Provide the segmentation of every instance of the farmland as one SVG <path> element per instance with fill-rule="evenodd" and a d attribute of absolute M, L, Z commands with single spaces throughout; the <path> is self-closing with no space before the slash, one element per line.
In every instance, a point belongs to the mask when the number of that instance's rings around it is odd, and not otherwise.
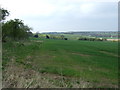
<path fill-rule="evenodd" d="M 118 80 L 118 76 L 119 72 L 118 71 L 119 63 L 118 58 L 120 57 L 118 54 L 118 46 L 120 34 L 117 30 L 116 21 L 112 21 L 111 14 L 115 19 L 116 15 L 114 15 L 116 11 L 112 4 L 103 4 L 95 3 L 98 5 L 94 5 L 94 3 L 80 3 L 77 1 L 73 2 L 73 0 L 68 3 L 68 1 L 63 2 L 63 1 L 58 2 L 54 1 L 50 2 L 47 0 L 38 2 L 30 1 L 28 6 L 26 2 L 8 2 L 5 1 L 2 6 L 4 6 L 3 8 L 0 8 L 1 14 L 0 13 L 1 19 L 0 18 L 1 26 L 1 37 L 0 41 L 2 42 L 1 47 L 2 64 L 1 69 L 2 67 L 2 88 L 8 88 L 6 89 L 13 88 L 52 88 L 118 88 L 119 84 Z M 10 9 L 11 5 L 12 9 L 16 9 L 13 15 L 11 18 L 5 19 L 10 15 L 10 12 L 14 12 L 8 10 L 4 8 L 5 7 Z M 11 4 L 9 6 L 5 3 Z M 35 8 L 33 5 L 34 2 Z M 20 17 L 21 19 L 16 18 Z M 15 17 L 13 20 L 13 16 Z M 3 5 L 6 4 L 7 6 Z M 104 6 L 107 5 L 107 7 Z M 21 8 L 22 12 L 20 10 Z"/>
<path fill-rule="evenodd" d="M 86 32 L 80 31 L 82 32 L 48 32 L 41 34 L 44 35 L 42 34 L 56 35 L 64 35 L 69 38 L 75 40 L 79 38 L 80 37 L 94 37 L 99 38 L 112 39 L 118 39 L 119 36 L 120 38 L 119 33 L 120 32 L 114 31 L 105 31 L 107 32 L 103 31 L 84 31 Z"/>
<path fill-rule="evenodd" d="M 3 87 L 23 87 L 27 88 L 34 87 L 65 87 L 69 88 L 76 87 L 86 88 L 93 87 L 118 87 L 118 42 L 98 41 L 85 41 L 75 40 L 76 37 L 73 37 L 69 35 L 67 36 L 73 38 L 69 40 L 53 39 L 45 39 L 43 34 L 40 38 L 35 38 L 31 37 L 29 41 L 15 42 L 9 42 L 3 43 Z M 21 82 L 18 81 L 21 80 Z"/>

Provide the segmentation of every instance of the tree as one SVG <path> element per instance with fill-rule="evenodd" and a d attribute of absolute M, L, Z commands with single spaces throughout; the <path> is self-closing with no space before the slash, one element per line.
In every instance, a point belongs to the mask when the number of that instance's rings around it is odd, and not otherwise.
<path fill-rule="evenodd" d="M 46 37 L 48 40 L 50 38 L 47 34 Z"/>
<path fill-rule="evenodd" d="M 7 15 L 8 17 L 10 13 L 8 12 L 9 11 L 3 8 L 0 8 L 0 21 L 5 20 Z"/>
<path fill-rule="evenodd" d="M 4 24 L 3 22 L 1 23 L 2 20 L 5 20 L 6 16 L 9 16 L 9 12 L 6 10 L 2 8 L 0 8 L 0 29 L 3 23 Z M 2 35 L 2 30 L 0 30 L 0 42 L 2 38 L 1 39 Z"/>
<path fill-rule="evenodd" d="M 35 32 L 37 33 L 33 36 L 36 38 L 40 37 L 39 36 L 39 32 Z"/>
<path fill-rule="evenodd" d="M 36 38 L 38 38 L 39 37 L 37 33 L 36 35 L 33 36 Z"/>
<path fill-rule="evenodd" d="M 15 40 L 27 39 L 31 34 L 32 36 L 32 33 L 33 32 L 29 31 L 33 29 L 31 28 L 26 25 L 24 25 L 23 21 L 19 19 L 10 20 L 6 22 L 4 22 L 4 20 L 5 20 L 8 15 L 9 17 L 9 13 L 8 10 L 1 8 L 0 9 L 0 18 L 1 16 L 0 21 L 3 21 L 2 24 L 2 41 L 6 41 L 6 39 L 7 37 L 12 39 Z"/>
<path fill-rule="evenodd" d="M 24 25 L 23 21 L 18 19 L 13 19 L 15 20 L 10 20 L 3 24 L 2 27 L 2 40 L 5 41 L 7 37 L 11 38 L 12 40 L 16 40 L 27 39 L 29 37 L 29 33 L 31 29 L 31 28 L 26 25 Z"/>

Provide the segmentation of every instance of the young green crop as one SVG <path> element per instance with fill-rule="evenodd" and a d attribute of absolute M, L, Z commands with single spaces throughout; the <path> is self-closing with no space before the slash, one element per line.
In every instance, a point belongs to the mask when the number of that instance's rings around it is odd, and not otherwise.
<path fill-rule="evenodd" d="M 107 85 L 114 83 L 116 85 L 117 85 L 118 77 L 117 79 L 118 73 L 118 43 L 116 42 L 112 42 L 102 41 L 104 42 L 96 41 L 85 41 L 65 40 L 57 40 L 49 39 L 33 38 L 31 42 L 24 42 L 24 46 L 19 46 L 19 43 L 14 42 L 10 43 L 3 43 L 3 68 L 10 60 L 10 59 L 14 57 L 15 61 L 19 64 L 21 64 L 25 66 L 25 68 L 28 68 L 33 69 L 41 73 L 52 73 L 70 77 L 76 77 L 81 78 L 87 81 L 95 83 L 99 83 L 103 82 Z"/>

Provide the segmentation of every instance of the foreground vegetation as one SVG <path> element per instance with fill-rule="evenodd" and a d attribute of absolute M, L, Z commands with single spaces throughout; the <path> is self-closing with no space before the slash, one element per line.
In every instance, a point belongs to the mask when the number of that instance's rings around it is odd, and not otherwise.
<path fill-rule="evenodd" d="M 68 41 L 62 40 L 43 39 L 37 38 L 31 38 L 31 40 L 30 41 L 20 42 L 11 42 L 3 43 L 3 76 L 4 74 L 3 83 L 4 87 L 117 87 L 118 83 L 118 43 L 116 42 L 112 42 L 102 41 L 104 42 L 96 41 L 84 41 L 66 40 Z M 21 86 L 17 85 L 20 84 L 18 77 L 23 79 L 22 85 Z M 26 71 L 28 73 L 26 78 L 24 75 L 23 75 Z M 17 68 L 16 70 L 12 70 L 9 68 Z M 45 79 L 45 83 L 41 81 Z M 11 76 L 10 78 L 11 74 L 13 74 L 12 77 Z M 15 82 L 10 82 L 12 80 Z M 39 77 L 39 79 L 36 78 Z M 34 72 L 33 74 L 31 73 Z M 17 75 L 19 76 L 14 76 Z"/>
<path fill-rule="evenodd" d="M 22 88 L 38 88 L 42 87 L 46 88 L 49 87 L 53 88 L 58 87 L 76 88 L 82 87 L 80 88 L 97 87 L 118 87 L 118 42 L 107 42 L 107 41 L 94 38 L 95 39 L 88 37 L 86 38 L 82 37 L 82 41 L 79 35 L 62 35 L 60 36 L 58 35 L 47 36 L 47 39 L 43 38 L 46 36 L 42 35 L 41 38 L 38 38 L 38 34 L 34 36 L 37 38 L 32 37 L 33 35 L 31 31 L 30 32 L 31 28 L 24 24 L 22 20 L 16 19 L 7 21 L 7 22 L 4 21 L 6 17 L 6 16 L 10 16 L 8 11 L 4 9 L 0 9 L 0 10 L 2 14 L 2 18 L 0 20 L 3 24 L 2 25 L 2 41 L 3 41 L 2 45 L 3 47 L 2 56 L 3 84 L 3 88 L 15 88 L 13 87 Z"/>
<path fill-rule="evenodd" d="M 24 24 L 23 20 L 17 19 L 6 21 L 5 20 L 8 15 L 9 17 L 9 13 L 10 14 L 8 10 L 1 8 L 0 9 L 1 16 L 0 21 L 2 24 L 1 23 L 2 29 L 2 34 L 1 39 L 2 37 L 2 42 L 6 42 L 12 40 L 16 41 L 21 40 L 25 40 L 29 38 L 31 35 L 32 37 L 32 31 L 31 33 L 32 28 L 31 28 L 27 25 Z"/>

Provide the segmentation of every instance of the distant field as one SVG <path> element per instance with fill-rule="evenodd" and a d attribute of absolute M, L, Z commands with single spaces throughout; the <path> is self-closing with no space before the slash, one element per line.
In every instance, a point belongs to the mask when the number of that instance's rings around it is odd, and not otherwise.
<path fill-rule="evenodd" d="M 110 39 L 118 39 L 118 37 L 113 37 L 100 36 L 96 36 L 86 35 L 72 34 L 39 34 L 40 39 L 41 38 L 45 38 L 46 35 L 53 36 L 61 36 L 62 35 L 70 40 L 77 40 L 81 37 L 92 38 L 97 38 Z M 117 34 L 115 35 L 117 36 Z"/>
<path fill-rule="evenodd" d="M 106 31 L 84 31 L 78 32 L 74 32 L 70 31 L 72 32 L 52 32 L 42 33 L 43 36 L 43 34 L 46 35 L 44 34 L 55 35 L 63 35 L 69 38 L 69 39 L 73 39 L 76 40 L 80 37 L 93 37 L 98 38 L 111 39 L 118 39 L 119 36 L 120 38 L 119 32 L 115 31 L 108 31 L 110 32 Z"/>
<path fill-rule="evenodd" d="M 117 87 L 118 83 L 118 43 L 116 42 L 112 42 L 102 41 L 104 42 L 96 41 L 90 41 L 62 40 L 45 39 L 37 38 L 31 38 L 31 41 L 27 42 L 24 42 L 24 46 L 19 46 L 19 43 L 14 42 L 12 43 L 3 43 L 3 71 L 7 66 L 8 62 L 11 62 L 11 59 L 14 59 L 17 64 L 25 66 L 23 67 L 29 69 L 30 69 L 40 73 L 46 73 L 60 75 L 60 76 L 80 78 L 86 82 L 90 83 L 91 85 L 91 87 Z M 65 86 L 60 86 L 63 87 Z"/>

